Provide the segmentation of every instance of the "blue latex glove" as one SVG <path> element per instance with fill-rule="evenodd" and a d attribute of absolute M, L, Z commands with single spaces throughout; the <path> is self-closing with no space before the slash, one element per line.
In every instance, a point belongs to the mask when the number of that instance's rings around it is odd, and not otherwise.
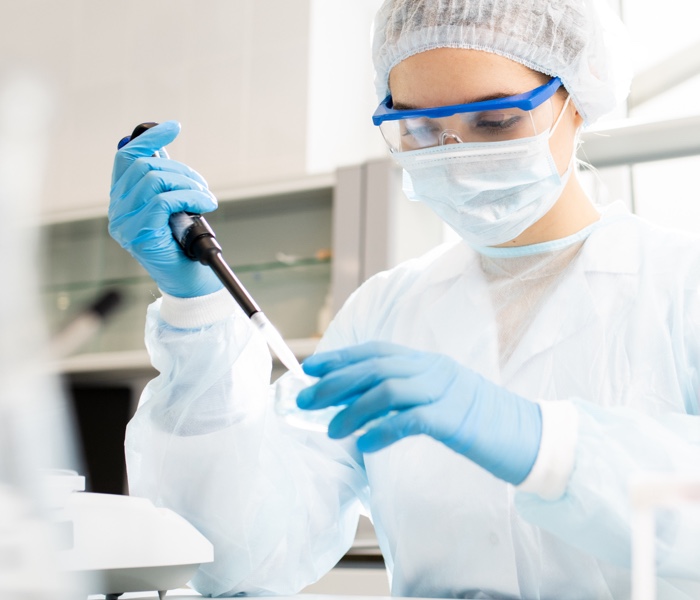
<path fill-rule="evenodd" d="M 319 409 L 331 406 L 346 406 L 330 422 L 328 433 L 331 438 L 342 438 L 362 428 L 371 421 L 377 419 L 356 442 L 361 452 L 374 452 L 410 435 L 427 434 L 486 469 L 499 478 L 514 484 L 521 483 L 531 470 L 539 450 L 542 425 L 541 413 L 538 405 L 490 382 L 447 356 L 419 351 L 388 343 L 370 342 L 340 350 L 316 354 L 305 361 L 303 367 L 307 374 L 321 379 L 315 384 L 301 391 L 297 399 L 298 407 L 305 409 Z"/>
<path fill-rule="evenodd" d="M 109 234 L 144 267 L 162 291 L 177 297 L 192 297 L 204 295 L 217 291 L 222 285 L 211 269 L 187 258 L 173 237 L 169 225 L 169 215 L 179 212 L 207 213 L 217 208 L 217 202 L 201 175 L 183 164 L 169 159 L 152 157 L 156 151 L 167 157 L 162 149 L 176 138 L 180 130 L 179 122 L 169 121 L 149 129 L 126 145 L 116 153 L 113 170 L 109 212 Z"/>

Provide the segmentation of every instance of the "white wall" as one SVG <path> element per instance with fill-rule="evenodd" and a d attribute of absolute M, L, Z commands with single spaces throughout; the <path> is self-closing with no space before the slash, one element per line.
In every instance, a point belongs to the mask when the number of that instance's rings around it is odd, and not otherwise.
<path fill-rule="evenodd" d="M 176 119 L 183 123 L 182 135 L 171 147 L 171 155 L 200 171 L 215 191 L 333 170 L 338 163 L 357 162 L 384 152 L 382 144 L 370 121 L 373 105 L 369 42 L 370 21 L 378 0 L 145 0 L 60 0 L 24 0 L 20 2 L 0 2 L 0 66 L 27 65 L 42 72 L 51 86 L 56 108 L 43 203 L 45 215 L 85 215 L 106 213 L 112 159 L 117 141 L 141 121 Z M 330 121 L 317 107 L 327 107 L 330 98 L 343 110 L 345 121 Z"/>
<path fill-rule="evenodd" d="M 370 51 L 372 20 L 382 0 L 311 0 L 311 25 L 310 30 L 307 170 L 312 173 L 331 171 L 338 166 L 358 164 L 369 158 L 387 155 L 386 146 L 378 130 L 371 122 L 371 117 L 378 104 L 373 84 L 374 75 Z"/>

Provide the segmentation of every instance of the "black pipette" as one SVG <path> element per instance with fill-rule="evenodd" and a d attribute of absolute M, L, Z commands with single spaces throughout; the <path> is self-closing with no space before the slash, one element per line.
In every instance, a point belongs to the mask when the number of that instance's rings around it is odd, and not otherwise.
<path fill-rule="evenodd" d="M 60 359 L 68 356 L 78 349 L 91 338 L 113 314 L 122 302 L 122 293 L 116 289 L 110 289 L 102 292 L 98 297 L 85 307 L 64 327 L 49 341 L 50 353 L 53 359 Z"/>
<path fill-rule="evenodd" d="M 302 375 L 301 366 L 291 350 L 225 261 L 222 254 L 222 249 L 216 238 L 215 233 L 201 214 L 182 212 L 170 215 L 169 223 L 174 238 L 188 258 L 211 268 L 251 321 L 261 332 L 272 350 L 289 370 Z M 130 135 L 124 138 L 118 144 L 119 149 L 152 127 L 156 126 L 155 121 L 139 124 Z"/>

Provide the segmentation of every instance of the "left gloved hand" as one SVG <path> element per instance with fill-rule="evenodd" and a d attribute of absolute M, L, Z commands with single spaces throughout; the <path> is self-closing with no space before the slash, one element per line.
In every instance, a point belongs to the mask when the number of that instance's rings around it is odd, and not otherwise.
<path fill-rule="evenodd" d="M 301 391 L 297 399 L 298 407 L 305 409 L 319 409 L 331 406 L 346 406 L 330 423 L 328 433 L 331 438 L 344 438 L 379 417 L 356 442 L 361 452 L 374 452 L 410 435 L 427 434 L 478 464 L 503 480 L 515 484 L 521 483 L 531 470 L 539 450 L 542 426 L 541 412 L 538 405 L 492 383 L 445 355 L 417 351 L 394 344 L 370 342 L 361 345 L 314 355 L 303 363 L 306 374 L 321 378 L 315 384 Z"/>

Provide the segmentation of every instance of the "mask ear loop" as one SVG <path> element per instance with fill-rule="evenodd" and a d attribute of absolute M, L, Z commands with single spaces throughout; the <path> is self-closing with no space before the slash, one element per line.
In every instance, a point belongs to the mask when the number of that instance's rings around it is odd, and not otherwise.
<path fill-rule="evenodd" d="M 574 141 L 574 147 L 572 150 L 572 155 L 565 173 L 560 175 L 565 181 L 568 180 L 573 170 L 575 169 L 574 164 L 576 160 L 576 153 L 577 141 L 579 136 L 577 131 Z M 568 95 L 558 117 L 550 130 L 549 139 L 553 136 L 569 106 L 571 99 L 571 95 Z"/>
<path fill-rule="evenodd" d="M 558 117 L 554 124 L 550 130 L 549 139 L 553 136 L 569 106 L 571 99 L 571 95 L 568 95 L 566 100 Z"/>

